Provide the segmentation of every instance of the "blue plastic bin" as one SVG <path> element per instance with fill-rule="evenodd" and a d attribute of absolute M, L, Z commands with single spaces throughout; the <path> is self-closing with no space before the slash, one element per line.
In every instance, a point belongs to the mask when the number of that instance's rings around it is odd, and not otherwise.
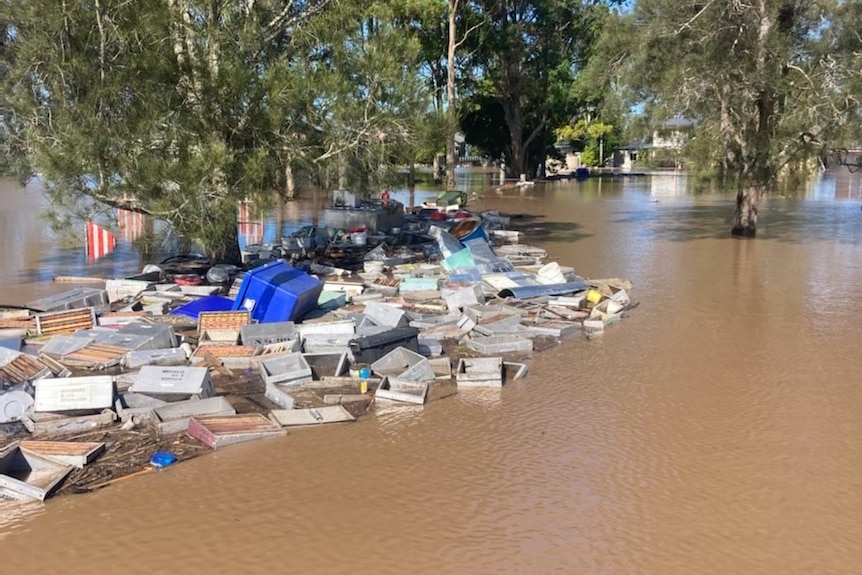
<path fill-rule="evenodd" d="M 275 261 L 248 271 L 245 275 L 233 304 L 232 310 L 250 310 L 252 320 L 262 323 L 300 320 L 303 316 L 317 307 L 318 299 L 323 288 L 323 283 L 308 274 L 294 268 L 282 261 Z"/>

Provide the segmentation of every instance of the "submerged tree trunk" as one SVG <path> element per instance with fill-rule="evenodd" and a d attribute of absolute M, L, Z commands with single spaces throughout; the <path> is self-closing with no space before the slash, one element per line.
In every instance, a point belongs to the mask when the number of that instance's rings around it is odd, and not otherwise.
<path fill-rule="evenodd" d="M 289 165 L 285 167 L 285 192 L 284 197 L 287 199 L 296 199 L 296 187 L 295 174 L 293 168 Z"/>
<path fill-rule="evenodd" d="M 737 194 L 736 206 L 731 234 L 737 237 L 741 237 L 752 238 L 756 236 L 758 209 L 759 200 L 763 194 L 762 187 L 755 185 L 748 185 L 739 187 Z"/>
<path fill-rule="evenodd" d="M 517 102 L 510 100 L 504 100 L 503 105 L 504 115 L 510 135 L 510 143 L 511 163 L 508 167 L 507 172 L 508 177 L 513 178 L 518 178 L 524 172 L 525 166 L 525 158 L 526 154 L 523 139 L 523 124 L 521 115 L 521 111 Z"/>
<path fill-rule="evenodd" d="M 338 176 L 337 181 L 338 189 L 342 190 L 347 189 L 348 181 L 348 161 L 346 157 L 346 152 L 341 152 L 338 157 Z"/>
<path fill-rule="evenodd" d="M 408 179 L 407 186 L 411 191 L 415 189 L 416 181 L 416 166 L 415 162 L 411 161 L 409 168 L 408 175 Z"/>

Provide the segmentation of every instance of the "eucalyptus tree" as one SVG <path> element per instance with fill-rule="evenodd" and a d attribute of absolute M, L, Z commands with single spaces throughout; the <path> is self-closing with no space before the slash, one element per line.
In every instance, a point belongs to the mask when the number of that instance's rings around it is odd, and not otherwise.
<path fill-rule="evenodd" d="M 569 99 L 571 86 L 591 55 L 610 5 L 617 2 L 600 2 L 584 0 L 476 0 L 473 4 L 484 19 L 473 44 L 471 64 L 477 76 L 476 89 L 465 104 L 466 114 L 471 117 L 470 125 L 492 125 L 479 117 L 487 112 L 489 119 L 499 112 L 487 107 L 488 102 L 499 108 L 505 121 L 507 170 L 510 176 L 541 171 L 548 138 L 553 129 L 568 121 L 573 103 Z"/>
<path fill-rule="evenodd" d="M 422 119 L 414 149 L 414 162 L 411 162 L 411 173 L 415 162 L 432 163 L 434 179 L 439 179 L 439 155 L 442 149 L 445 154 L 445 144 L 448 133 L 446 105 L 445 105 L 447 74 L 446 49 L 447 39 L 446 4 L 441 0 L 405 0 L 400 6 L 400 17 L 404 30 L 415 38 L 419 47 L 417 73 L 426 85 L 430 100 L 429 108 L 418 111 Z"/>
<path fill-rule="evenodd" d="M 397 20 L 397 10 L 392 2 L 382 1 L 369 4 L 357 1 L 351 6 L 346 3 L 309 27 L 308 34 L 315 42 L 308 58 L 298 66 L 314 91 L 310 115 L 311 122 L 319 132 L 322 148 L 314 163 L 335 172 L 338 187 L 365 192 L 393 185 L 397 180 L 396 167 L 411 162 L 423 121 L 423 112 L 428 109 L 430 92 L 416 72 L 419 62 L 420 45 L 416 37 L 406 33 Z"/>
<path fill-rule="evenodd" d="M 459 128 L 458 107 L 458 92 L 464 88 L 465 75 L 462 70 L 468 65 L 469 58 L 465 49 L 471 47 L 468 43 L 483 23 L 483 15 L 479 12 L 475 3 L 468 0 L 407 0 L 401 5 L 408 30 L 420 41 L 420 57 L 423 68 L 421 72 L 433 91 L 434 111 L 438 118 L 429 123 L 443 130 L 442 140 L 435 142 L 437 147 L 445 150 L 445 168 L 444 183 L 447 188 L 455 188 L 455 168 L 457 163 L 455 138 Z M 436 177 L 437 155 L 434 159 Z"/>
<path fill-rule="evenodd" d="M 839 0 L 753 0 L 749 2 L 733 2 L 678 0 L 638 0 L 630 21 L 635 41 L 622 68 L 623 78 L 637 90 L 641 102 L 658 117 L 684 116 L 694 121 L 697 139 L 711 144 L 715 153 L 707 158 L 713 167 L 724 173 L 736 185 L 736 207 L 731 233 L 750 238 L 756 235 L 758 203 L 765 193 L 774 188 L 783 172 L 796 164 L 807 162 L 835 144 L 850 124 L 859 128 L 859 76 L 862 65 L 859 30 L 859 3 Z"/>
<path fill-rule="evenodd" d="M 84 0 L 73 2 L 4 0 L 3 7 L 7 29 L 4 61 L 10 64 L 3 86 L 13 117 L 20 127 L 32 173 L 41 173 L 55 206 L 105 205 L 138 211 L 169 221 L 180 234 L 197 241 L 212 258 L 231 259 L 237 257 L 236 200 L 273 191 L 284 171 L 285 145 L 273 145 L 273 122 L 284 125 L 289 119 L 273 116 L 273 69 L 290 67 L 303 58 L 296 41 L 303 27 L 329 10 L 333 0 L 225 0 L 217 3 L 194 0 Z M 98 204 L 81 202 L 82 198 L 96 200 Z"/>
<path fill-rule="evenodd" d="M 457 111 L 458 109 L 456 72 L 458 67 L 458 53 L 485 22 L 486 15 L 481 15 L 468 0 L 447 0 L 447 11 L 446 82 L 447 105 L 446 110 L 446 187 L 453 190 L 456 184 L 455 169 L 457 160 L 455 138 L 458 127 Z"/>

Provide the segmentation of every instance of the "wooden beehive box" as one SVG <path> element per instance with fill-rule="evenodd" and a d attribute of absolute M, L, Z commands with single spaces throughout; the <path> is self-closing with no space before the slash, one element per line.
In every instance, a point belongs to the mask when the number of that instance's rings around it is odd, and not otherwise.
<path fill-rule="evenodd" d="M 280 425 L 260 414 L 238 414 L 234 415 L 192 417 L 189 422 L 188 434 L 213 449 L 237 443 L 278 436 L 282 436 L 286 434 Z"/>
<path fill-rule="evenodd" d="M 50 335 L 68 333 L 72 333 L 80 329 L 90 329 L 97 326 L 95 310 L 91 306 L 90 308 L 78 309 L 44 313 L 36 315 L 36 330 L 39 335 Z"/>
<path fill-rule="evenodd" d="M 233 344 L 239 342 L 240 330 L 250 323 L 250 312 L 247 310 L 244 311 L 216 312 L 200 312 L 198 319 L 198 333 L 202 341 L 207 340 L 214 342 Z"/>

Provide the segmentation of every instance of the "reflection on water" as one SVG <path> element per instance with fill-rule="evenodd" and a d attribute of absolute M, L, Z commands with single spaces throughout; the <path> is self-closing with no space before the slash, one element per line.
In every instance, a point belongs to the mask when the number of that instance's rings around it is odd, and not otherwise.
<path fill-rule="evenodd" d="M 859 175 L 822 179 L 823 189 L 795 198 L 770 197 L 762 207 L 758 240 L 739 240 L 728 237 L 733 197 L 710 194 L 671 193 L 667 181 L 657 203 L 649 177 L 555 183 L 499 193 L 483 182 L 484 200 L 472 204 L 512 214 L 527 243 L 539 243 L 558 261 L 589 277 L 629 277 L 638 306 L 596 341 L 574 335 L 532 359 L 528 377 L 487 393 L 460 392 L 418 408 L 386 408 L 355 423 L 293 431 L 285 438 L 240 445 L 87 495 L 51 499 L 39 514 L 5 519 L 0 526 L 0 555 L 7 570 L 143 573 L 152 570 L 154 558 L 178 573 L 298 572 L 372 574 L 432 573 L 791 574 L 859 572 L 862 531 L 862 396 L 858 383 L 862 366 L 855 318 L 862 314 L 862 203 L 841 190 L 859 190 Z M 41 289 L 61 290 L 48 281 L 64 265 L 93 276 L 86 264 L 70 263 L 69 254 L 26 225 L 27 204 L 0 207 L 4 269 L 10 270 L 7 293 L 24 298 Z M 316 215 L 294 202 L 284 221 L 314 221 Z M 34 244 L 24 255 L 10 247 L 9 238 Z"/>
<path fill-rule="evenodd" d="M 502 388 L 477 388 L 473 389 L 460 389 L 457 395 L 457 400 L 471 405 L 483 407 L 492 407 L 499 406 L 503 398 Z"/>
<path fill-rule="evenodd" d="M 46 513 L 46 507 L 42 502 L 34 501 L 29 501 L 7 500 L 0 499 L 0 541 L 1 541 L 16 531 L 22 529 L 27 520 L 31 520 L 40 514 Z"/>

